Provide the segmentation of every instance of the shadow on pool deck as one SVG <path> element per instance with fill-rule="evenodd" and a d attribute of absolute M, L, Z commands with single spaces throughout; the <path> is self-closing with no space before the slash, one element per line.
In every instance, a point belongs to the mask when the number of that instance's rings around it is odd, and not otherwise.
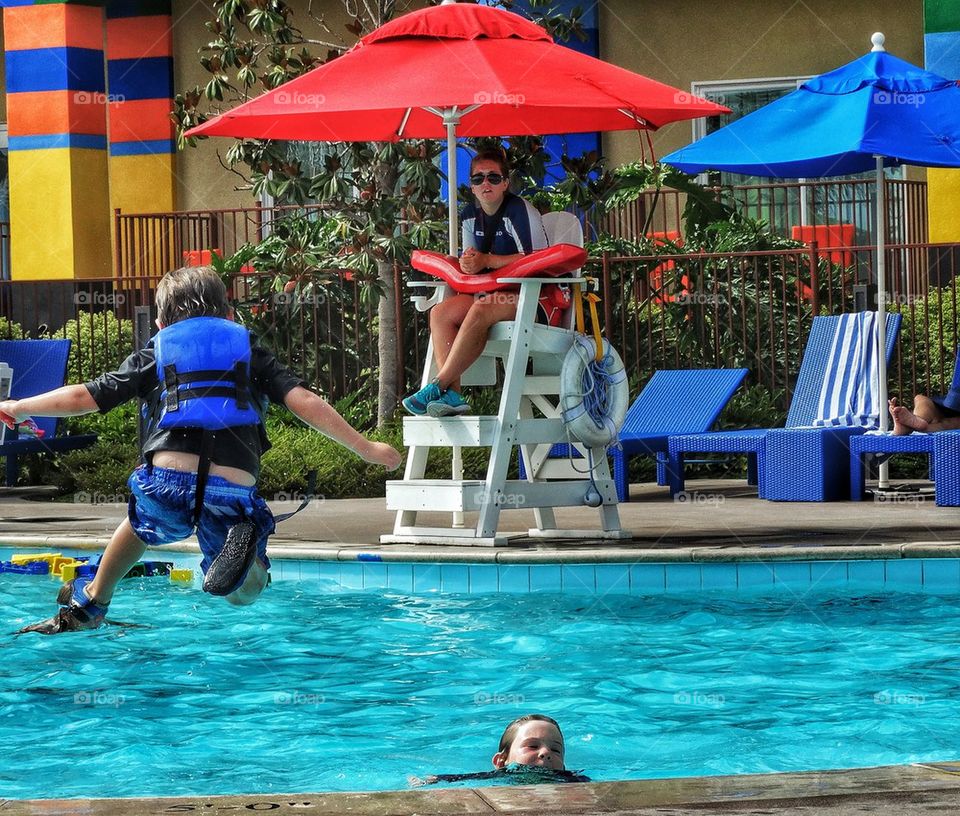
<path fill-rule="evenodd" d="M 522 539 L 505 548 L 455 547 L 446 548 L 405 545 L 378 545 L 379 535 L 392 530 L 394 514 L 386 510 L 383 499 L 317 500 L 301 513 L 280 525 L 271 545 L 279 552 L 288 548 L 296 555 L 312 549 L 325 557 L 355 557 L 356 550 L 375 550 L 383 556 L 486 561 L 581 559 L 655 560 L 695 560 L 817 557 L 846 558 L 948 555 L 960 556 L 960 509 L 936 507 L 932 496 L 830 503 L 775 503 L 757 499 L 755 490 L 739 480 L 692 482 L 685 501 L 672 501 L 666 489 L 652 484 L 632 486 L 632 502 L 620 505 L 622 527 L 634 533 L 633 541 L 599 543 L 587 541 L 545 542 Z M 21 544 L 32 541 L 66 547 L 76 539 L 103 544 L 126 513 L 125 503 L 104 503 L 95 495 L 85 502 L 34 501 L 0 488 L 0 540 Z M 596 511 L 588 508 L 558 508 L 558 520 L 576 529 L 596 524 Z M 532 510 L 510 510 L 502 514 L 502 531 L 524 531 L 532 525 Z M 277 502 L 266 496 L 276 513 L 296 508 L 296 501 Z"/>
<path fill-rule="evenodd" d="M 649 814 L 750 814 L 805 813 L 838 816 L 849 814 L 882 813 L 906 816 L 924 813 L 957 813 L 960 808 L 960 762 L 803 773 L 702 777 L 624 782 L 469 789 L 417 790 L 343 794 L 314 794 L 143 799 L 0 801 L 0 813 L 12 816 L 156 816 L 179 813 L 227 814 L 268 812 L 282 816 L 324 816 L 343 813 L 358 816 L 422 816 L 429 814 L 559 814 L 608 814 L 623 816 L 645 816 Z"/>

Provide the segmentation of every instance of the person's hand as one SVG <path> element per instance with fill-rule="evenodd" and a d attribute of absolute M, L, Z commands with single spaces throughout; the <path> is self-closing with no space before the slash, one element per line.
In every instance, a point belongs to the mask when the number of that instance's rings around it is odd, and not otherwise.
<path fill-rule="evenodd" d="M 381 465 L 391 471 L 396 469 L 403 463 L 403 455 L 389 444 L 380 442 L 368 442 L 367 448 L 361 455 L 364 460 L 372 463 Z"/>
<path fill-rule="evenodd" d="M 460 259 L 460 266 L 462 271 L 466 274 L 474 275 L 482 272 L 489 264 L 488 258 L 486 253 L 482 253 L 473 248 L 466 249 Z"/>
<path fill-rule="evenodd" d="M 30 417 L 28 414 L 18 410 L 18 401 L 14 400 L 8 400 L 4 401 L 0 401 L 0 421 L 13 430 L 20 422 Z"/>

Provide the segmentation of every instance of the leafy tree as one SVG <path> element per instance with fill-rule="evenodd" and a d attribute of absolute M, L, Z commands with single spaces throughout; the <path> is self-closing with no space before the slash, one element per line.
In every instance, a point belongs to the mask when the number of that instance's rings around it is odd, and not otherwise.
<path fill-rule="evenodd" d="M 395 409 L 402 384 L 402 366 L 396 365 L 396 265 L 406 263 L 413 247 L 443 248 L 446 231 L 446 209 L 439 195 L 442 176 L 439 159 L 442 143 L 418 139 L 397 143 L 338 143 L 325 146 L 319 153 L 319 165 L 310 169 L 289 143 L 244 139 L 235 142 L 220 161 L 239 175 L 242 186 L 257 195 L 267 192 L 279 203 L 321 202 L 335 227 L 340 246 L 332 253 L 338 265 L 354 270 L 378 298 L 378 350 L 381 363 L 378 388 L 378 424 L 382 425 Z M 320 36 L 309 37 L 294 19 L 291 7 L 283 0 L 214 0 L 211 19 L 205 24 L 212 38 L 201 50 L 200 63 L 210 76 L 207 83 L 176 94 L 173 114 L 181 147 L 195 142 L 183 133 L 215 114 L 280 85 L 325 62 L 337 58 L 358 38 L 414 5 L 394 0 L 342 0 L 342 8 L 350 19 L 342 31 L 329 22 L 329 15 L 309 10 L 310 23 Z M 546 0 L 532 0 L 533 18 L 561 37 L 583 36 L 579 8 L 566 15 L 555 12 Z M 518 140 L 511 144 L 524 176 L 536 178 L 536 151 L 520 156 L 538 142 Z"/>

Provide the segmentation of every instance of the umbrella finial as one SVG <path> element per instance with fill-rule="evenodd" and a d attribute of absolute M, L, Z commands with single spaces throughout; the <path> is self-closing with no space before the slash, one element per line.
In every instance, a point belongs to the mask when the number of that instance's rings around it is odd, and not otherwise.
<path fill-rule="evenodd" d="M 872 52 L 885 52 L 886 50 L 884 46 L 885 40 L 885 35 L 881 32 L 876 32 L 871 36 Z"/>

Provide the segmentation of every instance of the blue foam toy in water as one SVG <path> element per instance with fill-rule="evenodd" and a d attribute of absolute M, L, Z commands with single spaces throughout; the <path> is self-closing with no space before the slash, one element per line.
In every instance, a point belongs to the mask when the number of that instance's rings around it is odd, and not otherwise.
<path fill-rule="evenodd" d="M 50 566 L 48 562 L 38 561 L 25 564 L 15 564 L 11 562 L 0 562 L 0 573 L 32 575 L 44 575 L 49 574 Z"/>

